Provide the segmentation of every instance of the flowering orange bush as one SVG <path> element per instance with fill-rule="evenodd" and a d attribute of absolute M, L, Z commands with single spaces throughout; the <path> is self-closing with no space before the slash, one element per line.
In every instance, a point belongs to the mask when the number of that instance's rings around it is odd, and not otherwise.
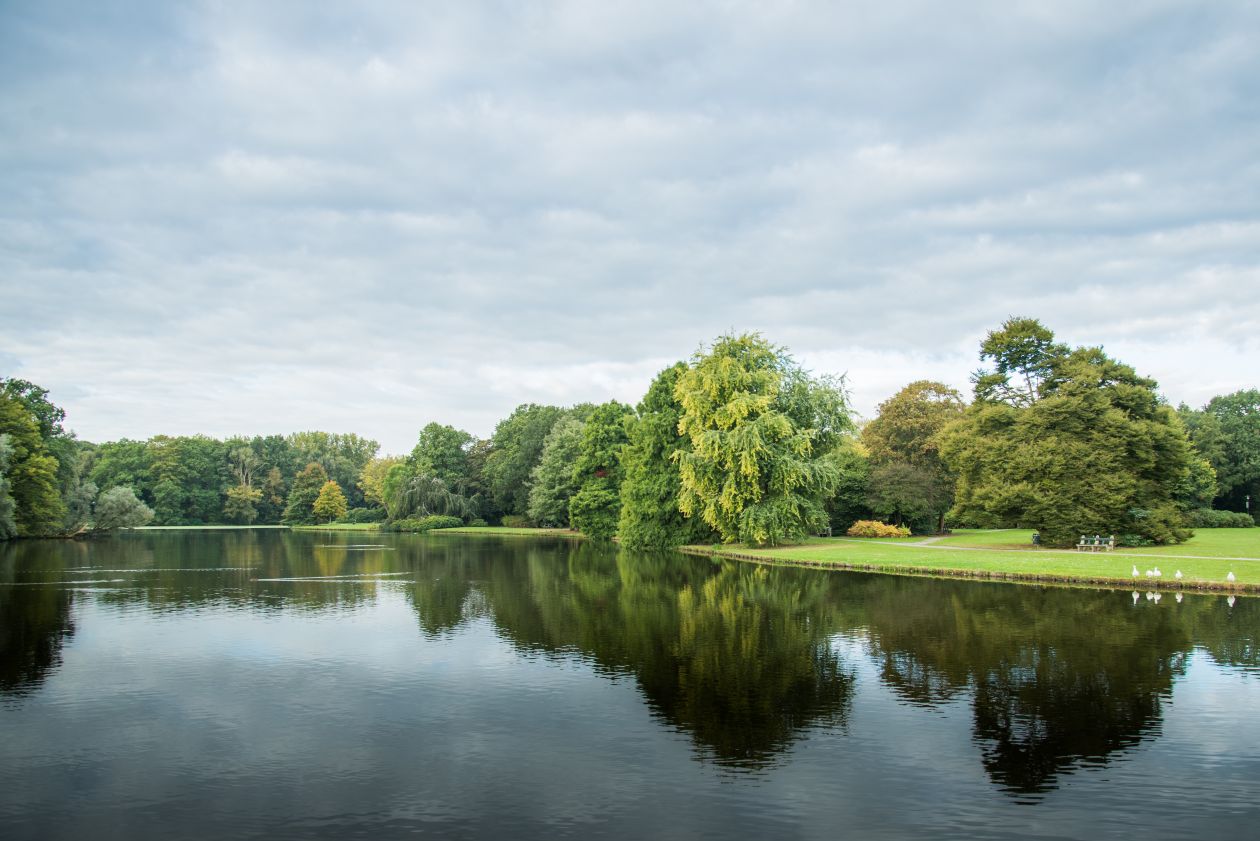
<path fill-rule="evenodd" d="M 906 537 L 910 535 L 910 528 L 902 526 L 896 526 L 877 521 L 867 520 L 861 520 L 854 523 L 845 534 L 854 537 L 889 538 L 898 537 Z"/>

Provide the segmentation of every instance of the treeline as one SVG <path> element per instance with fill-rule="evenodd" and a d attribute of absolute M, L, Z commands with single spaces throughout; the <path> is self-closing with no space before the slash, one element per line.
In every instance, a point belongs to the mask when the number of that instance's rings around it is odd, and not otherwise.
<path fill-rule="evenodd" d="M 1080 533 L 1116 534 L 1128 545 L 1182 541 L 1193 527 L 1252 524 L 1245 510 L 1260 491 L 1260 391 L 1251 389 L 1215 398 L 1201 409 L 1172 408 L 1157 394 L 1157 384 L 1095 347 L 1069 348 L 1037 320 L 1013 317 L 983 341 L 971 400 L 941 382 L 915 381 L 881 404 L 876 418 L 858 426 L 840 381 L 810 375 L 787 352 L 756 335 L 721 336 L 710 348 L 659 373 L 639 404 L 521 405 L 484 440 L 448 425 L 429 423 L 408 455 L 379 457 L 375 440 L 320 432 L 222 440 L 198 436 L 88 444 L 62 429 L 63 414 L 36 385 L 8 379 L 0 390 L 0 535 L 68 534 L 83 528 L 146 519 L 170 525 L 381 521 L 399 530 L 476 522 L 567 527 L 641 548 L 700 542 L 779 543 L 875 519 L 923 533 L 955 526 L 1024 526 L 1038 529 L 1046 545 L 1070 545 Z"/>

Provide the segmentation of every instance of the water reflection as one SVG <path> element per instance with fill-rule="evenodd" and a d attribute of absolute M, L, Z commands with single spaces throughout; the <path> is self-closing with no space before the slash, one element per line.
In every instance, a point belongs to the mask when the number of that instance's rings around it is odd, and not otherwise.
<path fill-rule="evenodd" d="M 1125 592 L 1098 592 L 758 567 L 664 553 L 635 553 L 580 543 L 385 535 L 369 546 L 361 536 L 241 531 L 224 533 L 163 532 L 98 541 L 20 542 L 0 546 L 0 694 L 26 698 L 57 668 L 81 599 L 117 610 L 141 609 L 164 615 L 232 609 L 302 616 L 373 610 L 383 589 L 403 596 L 415 614 L 420 639 L 439 645 L 484 622 L 518 654 L 565 663 L 577 659 L 605 677 L 632 679 L 654 716 L 690 739 L 699 757 L 726 768 L 764 770 L 790 755 L 791 746 L 819 729 L 843 735 L 849 725 L 861 669 L 872 663 L 879 682 L 906 706 L 938 711 L 962 702 L 970 706 L 971 737 L 979 763 L 995 786 L 1018 796 L 1047 792 L 1074 768 L 1105 763 L 1160 733 L 1166 706 L 1196 647 L 1220 664 L 1247 673 L 1257 672 L 1257 600 L 1191 596 L 1161 602 Z M 840 655 L 839 637 L 860 642 Z"/>

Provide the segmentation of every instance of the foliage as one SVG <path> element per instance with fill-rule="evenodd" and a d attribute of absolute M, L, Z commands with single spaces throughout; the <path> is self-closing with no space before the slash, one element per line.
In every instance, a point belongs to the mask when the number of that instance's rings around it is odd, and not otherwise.
<path fill-rule="evenodd" d="M 961 418 L 966 408 L 958 391 L 938 382 L 922 380 L 909 384 L 892 397 L 880 404 L 877 417 L 863 428 L 861 436 L 872 462 L 878 466 L 872 475 L 869 496 L 871 510 L 882 516 L 896 516 L 899 524 L 904 516 L 917 521 L 916 528 L 942 530 L 945 512 L 952 506 L 955 479 L 941 459 L 939 453 L 939 436 L 948 424 Z M 922 521 L 935 518 L 935 525 L 924 528 Z M 909 483 L 912 477 L 918 482 L 917 487 Z"/>
<path fill-rule="evenodd" d="M 867 518 L 871 512 L 867 500 L 870 487 L 871 465 L 861 442 L 854 439 L 847 439 L 827 455 L 837 471 L 838 481 L 832 496 L 824 503 L 832 533 L 846 531 L 855 521 Z"/>
<path fill-rule="evenodd" d="M 1055 362 L 1067 354 L 1067 346 L 1053 342 L 1054 334 L 1037 320 L 1023 317 L 1014 317 L 1007 320 L 999 331 L 990 332 L 982 343 L 980 356 L 982 360 L 994 360 L 994 371 L 980 370 L 973 375 L 976 399 L 988 402 L 1002 402 L 1014 407 L 1026 407 L 1039 400 L 1041 388 L 1051 374 Z"/>
<path fill-rule="evenodd" d="M 594 408 L 584 426 L 577 459 L 572 469 L 572 474 L 577 490 L 569 504 L 569 519 L 574 528 L 594 539 L 610 540 L 616 532 L 620 509 L 619 489 L 622 483 L 621 452 L 627 442 L 626 424 L 633 416 L 633 409 L 614 400 Z"/>
<path fill-rule="evenodd" d="M 0 435 L 0 540 L 11 539 L 17 535 L 17 527 L 14 517 L 15 503 L 11 493 L 11 486 L 7 476 L 13 449 L 9 443 L 10 437 L 8 433 Z"/>
<path fill-rule="evenodd" d="M 542 526 L 569 526 L 569 501 L 578 488 L 579 480 L 575 477 L 574 468 L 583 439 L 584 422 L 573 413 L 566 413 L 552 428 L 546 437 L 540 459 L 532 472 L 527 513 L 530 520 Z"/>
<path fill-rule="evenodd" d="M 687 364 L 680 362 L 658 373 L 638 407 L 636 417 L 628 420 L 626 428 L 627 442 L 622 451 L 621 463 L 624 474 L 620 490 L 621 505 L 617 533 L 622 545 L 632 548 L 665 548 L 681 545 L 712 542 L 713 532 L 701 517 L 685 517 L 678 508 L 681 483 L 679 461 L 673 455 L 690 447 L 689 439 L 677 431 L 683 410 L 674 393 L 677 381 L 687 369 Z"/>
<path fill-rule="evenodd" d="M 1180 542 L 1189 536 L 1174 496 L 1192 464 L 1193 452 L 1173 411 L 1159 400 L 1154 383 L 1095 348 L 1067 349 L 1049 342 L 1044 333 L 1023 326 L 1021 335 L 1031 332 L 1050 359 L 1037 355 L 1031 373 L 1014 367 L 1031 389 L 1009 392 L 985 386 L 983 376 L 977 382 L 976 399 L 963 419 L 949 426 L 941 435 L 941 455 L 959 477 L 954 515 L 969 521 L 993 520 L 1038 528 L 1046 545 L 1070 547 L 1081 533 L 1140 535 L 1157 543 Z"/>
<path fill-rule="evenodd" d="M 362 469 L 357 481 L 357 485 L 366 503 L 375 506 L 384 506 L 386 498 L 385 483 L 388 472 L 395 466 L 404 463 L 404 458 L 396 456 L 372 458 Z"/>
<path fill-rule="evenodd" d="M 388 510 L 391 519 L 396 520 L 411 518 L 415 515 L 443 515 L 460 517 L 471 516 L 475 510 L 470 502 L 463 496 L 450 490 L 442 479 L 435 476 L 421 474 L 410 476 L 406 483 L 397 487 L 389 501 Z"/>
<path fill-rule="evenodd" d="M 879 521 L 867 520 L 859 520 L 849 527 L 845 534 L 852 537 L 875 538 L 887 538 L 908 537 L 911 533 L 908 527 L 887 524 Z"/>
<path fill-rule="evenodd" d="M 511 528 L 528 528 L 534 525 L 528 517 L 516 515 L 503 515 L 501 518 L 501 526 Z"/>
<path fill-rule="evenodd" d="M 120 528 L 133 528 L 146 524 L 154 518 L 154 511 L 138 499 L 132 488 L 119 486 L 101 492 L 95 506 L 93 522 L 94 529 L 98 531 L 108 531 Z"/>
<path fill-rule="evenodd" d="M 1244 512 L 1234 512 L 1203 508 L 1188 511 L 1188 523 L 1191 528 L 1250 528 L 1255 526 L 1255 521 L 1252 516 Z"/>
<path fill-rule="evenodd" d="M 1246 506 L 1246 497 L 1250 495 L 1253 508 L 1260 507 L 1260 389 L 1248 389 L 1212 398 L 1201 412 L 1193 413 L 1183 409 L 1190 435 L 1197 448 L 1216 470 L 1219 488 L 1216 506 L 1242 512 Z"/>
<path fill-rule="evenodd" d="M 243 483 L 227 488 L 224 493 L 226 498 L 223 509 L 223 515 L 230 522 L 246 525 L 253 523 L 258 515 L 256 505 L 263 499 L 263 491 Z"/>
<path fill-rule="evenodd" d="M 340 486 L 334 480 L 328 480 L 322 486 L 313 506 L 313 512 L 317 521 L 330 522 L 343 518 L 348 511 L 346 498 Z"/>
<path fill-rule="evenodd" d="M 347 496 L 349 504 L 357 506 L 365 502 L 357 485 L 357 480 L 365 467 L 379 449 L 378 442 L 350 433 L 342 434 L 317 431 L 292 433 L 285 439 L 297 464 L 319 463 L 324 469 L 329 479 L 337 482 Z"/>
<path fill-rule="evenodd" d="M 461 518 L 452 516 L 436 515 L 430 515 L 425 517 L 415 518 L 407 518 L 394 521 L 388 526 L 386 530 L 404 532 L 423 532 L 435 529 L 459 527 L 464 524 Z"/>
<path fill-rule="evenodd" d="M 547 435 L 565 413 L 560 407 L 531 404 L 523 404 L 515 409 L 511 415 L 496 426 L 484 464 L 484 478 L 493 501 L 504 512 L 510 514 L 526 514 L 529 504 L 529 480 L 534 468 L 539 462 Z"/>
<path fill-rule="evenodd" d="M 0 390 L 0 435 L 6 435 L 8 451 L 5 479 L 9 496 L 13 501 L 13 519 L 17 536 L 36 536 L 56 534 L 62 530 L 66 510 L 58 491 L 57 477 L 58 461 L 49 451 L 41 435 L 37 416 L 29 410 L 25 403 L 7 390 Z"/>
<path fill-rule="evenodd" d="M 294 479 L 282 519 L 283 523 L 291 525 L 313 525 L 316 521 L 314 506 L 325 483 L 329 481 L 328 475 L 322 465 L 312 461 Z"/>
<path fill-rule="evenodd" d="M 683 410 L 678 430 L 689 437 L 691 450 L 680 452 L 680 509 L 686 516 L 698 516 L 715 529 L 725 542 L 762 544 L 802 538 L 820 530 L 828 519 L 822 503 L 832 495 L 839 479 L 834 462 L 826 457 L 852 425 L 840 385 L 809 377 L 783 349 L 772 346 L 757 334 L 720 337 L 708 353 L 697 352 L 689 369 L 679 377 L 674 393 Z"/>
<path fill-rule="evenodd" d="M 436 476 L 453 489 L 469 478 L 468 451 L 475 439 L 471 434 L 453 427 L 432 422 L 426 425 L 420 432 L 418 441 L 411 453 L 411 461 L 419 473 Z"/>
<path fill-rule="evenodd" d="M 339 522 L 354 524 L 374 523 L 383 522 L 386 518 L 386 511 L 382 508 L 371 508 L 359 507 L 349 509 Z"/>
<path fill-rule="evenodd" d="M 924 467 L 901 461 L 889 461 L 877 465 L 871 469 L 867 501 L 870 510 L 881 517 L 894 519 L 897 525 L 907 525 L 913 530 L 923 532 L 939 530 L 940 517 L 950 504 L 951 493 L 942 476 Z"/>

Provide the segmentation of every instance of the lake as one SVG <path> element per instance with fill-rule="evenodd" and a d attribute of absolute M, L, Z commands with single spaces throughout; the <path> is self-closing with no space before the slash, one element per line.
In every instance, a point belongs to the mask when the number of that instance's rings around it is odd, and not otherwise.
<path fill-rule="evenodd" d="M 4 839 L 441 838 L 1252 838 L 1260 821 L 1260 599 L 1040 587 L 767 567 L 666 553 L 644 554 L 570 540 L 243 530 L 140 532 L 97 541 L 22 541 L 0 544 L 0 834 Z"/>

